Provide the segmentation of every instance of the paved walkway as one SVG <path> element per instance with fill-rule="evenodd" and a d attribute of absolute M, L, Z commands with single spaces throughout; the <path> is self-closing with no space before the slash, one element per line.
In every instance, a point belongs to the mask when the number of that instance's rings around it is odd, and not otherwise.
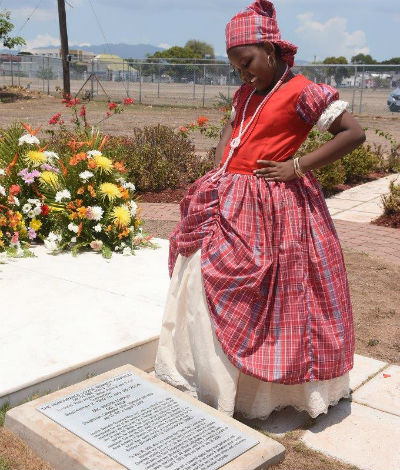
<path fill-rule="evenodd" d="M 386 261 L 400 265 L 400 230 L 372 225 L 369 222 L 379 216 L 383 212 L 380 203 L 382 195 L 388 192 L 389 182 L 396 179 L 400 182 L 400 174 L 390 176 L 352 188 L 326 200 L 342 243 L 345 248 L 349 248 L 364 252 L 370 255 L 379 257 Z M 179 221 L 180 215 L 179 204 L 140 203 L 144 220 Z"/>

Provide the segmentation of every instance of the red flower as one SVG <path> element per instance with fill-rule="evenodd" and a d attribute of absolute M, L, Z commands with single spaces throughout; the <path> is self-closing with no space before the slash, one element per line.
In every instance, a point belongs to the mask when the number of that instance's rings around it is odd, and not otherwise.
<path fill-rule="evenodd" d="M 108 111 L 106 113 L 107 117 L 111 116 L 112 113 Z"/>
<path fill-rule="evenodd" d="M 183 126 L 179 128 L 180 132 L 185 133 L 189 132 L 188 131 L 188 128 Z"/>
<path fill-rule="evenodd" d="M 134 100 L 131 98 L 127 97 L 128 98 L 125 98 L 123 103 L 125 104 L 123 105 L 129 105 L 134 103 Z"/>
<path fill-rule="evenodd" d="M 49 121 L 49 124 L 54 125 L 58 123 L 61 116 L 61 113 L 57 113 L 51 117 Z"/>
<path fill-rule="evenodd" d="M 21 188 L 19 185 L 11 185 L 9 189 L 10 194 L 14 196 L 18 194 L 20 192 Z"/>
<path fill-rule="evenodd" d="M 209 120 L 210 119 L 204 116 L 199 116 L 197 120 L 197 124 L 201 127 L 205 126 Z"/>
<path fill-rule="evenodd" d="M 83 104 L 80 110 L 79 115 L 82 117 L 86 115 L 86 109 L 84 105 Z"/>
<path fill-rule="evenodd" d="M 75 106 L 80 103 L 80 102 L 78 98 L 73 98 L 67 97 L 67 98 L 62 100 L 62 104 L 63 102 L 67 108 L 69 108 Z"/>
<path fill-rule="evenodd" d="M 50 211 L 49 206 L 45 205 L 47 204 L 42 204 L 41 209 L 41 213 L 43 216 L 47 216 L 48 215 Z"/>
<path fill-rule="evenodd" d="M 114 102 L 110 102 L 108 106 L 108 109 L 111 110 L 115 109 L 117 106 L 118 105 Z"/>

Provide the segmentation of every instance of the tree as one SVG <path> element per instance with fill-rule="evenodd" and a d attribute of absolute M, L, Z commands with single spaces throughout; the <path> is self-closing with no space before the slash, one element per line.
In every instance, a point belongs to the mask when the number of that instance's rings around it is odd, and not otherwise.
<path fill-rule="evenodd" d="M 327 76 L 333 76 L 335 80 L 336 84 L 341 84 L 341 83 L 345 77 L 349 77 L 350 75 L 348 68 L 343 66 L 338 67 L 327 67 Z M 343 56 L 336 57 L 332 56 L 324 59 L 323 64 L 334 64 L 341 65 L 348 64 L 347 59 Z"/>
<path fill-rule="evenodd" d="M 359 53 L 351 58 L 351 63 L 354 64 L 365 64 L 370 65 L 377 64 L 377 61 L 372 58 L 371 55 L 368 54 L 366 55 L 362 53 Z"/>
<path fill-rule="evenodd" d="M 380 62 L 382 63 L 380 64 L 389 64 L 400 65 L 400 57 L 395 57 L 390 59 Z"/>
<path fill-rule="evenodd" d="M 191 49 L 195 55 L 194 57 L 196 57 L 200 56 L 201 58 L 205 58 L 214 59 L 215 55 L 213 47 L 210 45 L 208 43 L 193 39 L 192 39 L 188 41 L 187 41 L 184 47 L 187 48 Z"/>
<path fill-rule="evenodd" d="M 10 21 L 10 12 L 6 10 L 0 12 L 0 41 L 4 47 L 11 49 L 19 45 L 25 45 L 26 43 L 24 39 L 20 36 L 12 37 L 10 35 L 11 31 L 14 29 L 14 25 Z"/>

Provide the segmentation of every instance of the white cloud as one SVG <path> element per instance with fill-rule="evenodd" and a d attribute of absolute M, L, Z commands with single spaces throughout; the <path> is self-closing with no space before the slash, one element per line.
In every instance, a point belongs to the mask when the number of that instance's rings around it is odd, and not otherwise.
<path fill-rule="evenodd" d="M 165 49 L 168 49 L 172 47 L 170 44 L 166 43 L 162 43 L 158 44 L 158 47 Z"/>
<path fill-rule="evenodd" d="M 357 30 L 352 32 L 347 31 L 347 18 L 335 17 L 329 19 L 324 23 L 313 20 L 313 13 L 309 12 L 307 13 L 296 15 L 300 24 L 295 31 L 300 35 L 307 50 L 313 51 L 313 54 L 317 55 L 318 60 L 321 60 L 328 56 L 344 56 L 349 58 L 359 53 L 368 54 L 370 51 L 368 46 L 365 32 L 361 30 Z"/>
<path fill-rule="evenodd" d="M 48 34 L 43 35 L 39 34 L 40 35 L 37 35 L 35 39 L 26 39 L 27 47 L 27 49 L 31 49 L 41 47 L 52 46 L 56 46 L 54 47 L 60 46 L 60 42 L 59 38 L 54 37 Z"/>

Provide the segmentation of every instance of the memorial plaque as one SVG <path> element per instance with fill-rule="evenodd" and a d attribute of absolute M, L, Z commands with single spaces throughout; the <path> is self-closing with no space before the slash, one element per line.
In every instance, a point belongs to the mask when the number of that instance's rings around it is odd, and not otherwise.
<path fill-rule="evenodd" d="M 142 470 L 216 470 L 258 444 L 258 440 L 239 431 L 226 423 L 162 389 L 131 372 L 126 372 L 76 392 L 37 407 L 39 411 L 129 469 Z"/>

